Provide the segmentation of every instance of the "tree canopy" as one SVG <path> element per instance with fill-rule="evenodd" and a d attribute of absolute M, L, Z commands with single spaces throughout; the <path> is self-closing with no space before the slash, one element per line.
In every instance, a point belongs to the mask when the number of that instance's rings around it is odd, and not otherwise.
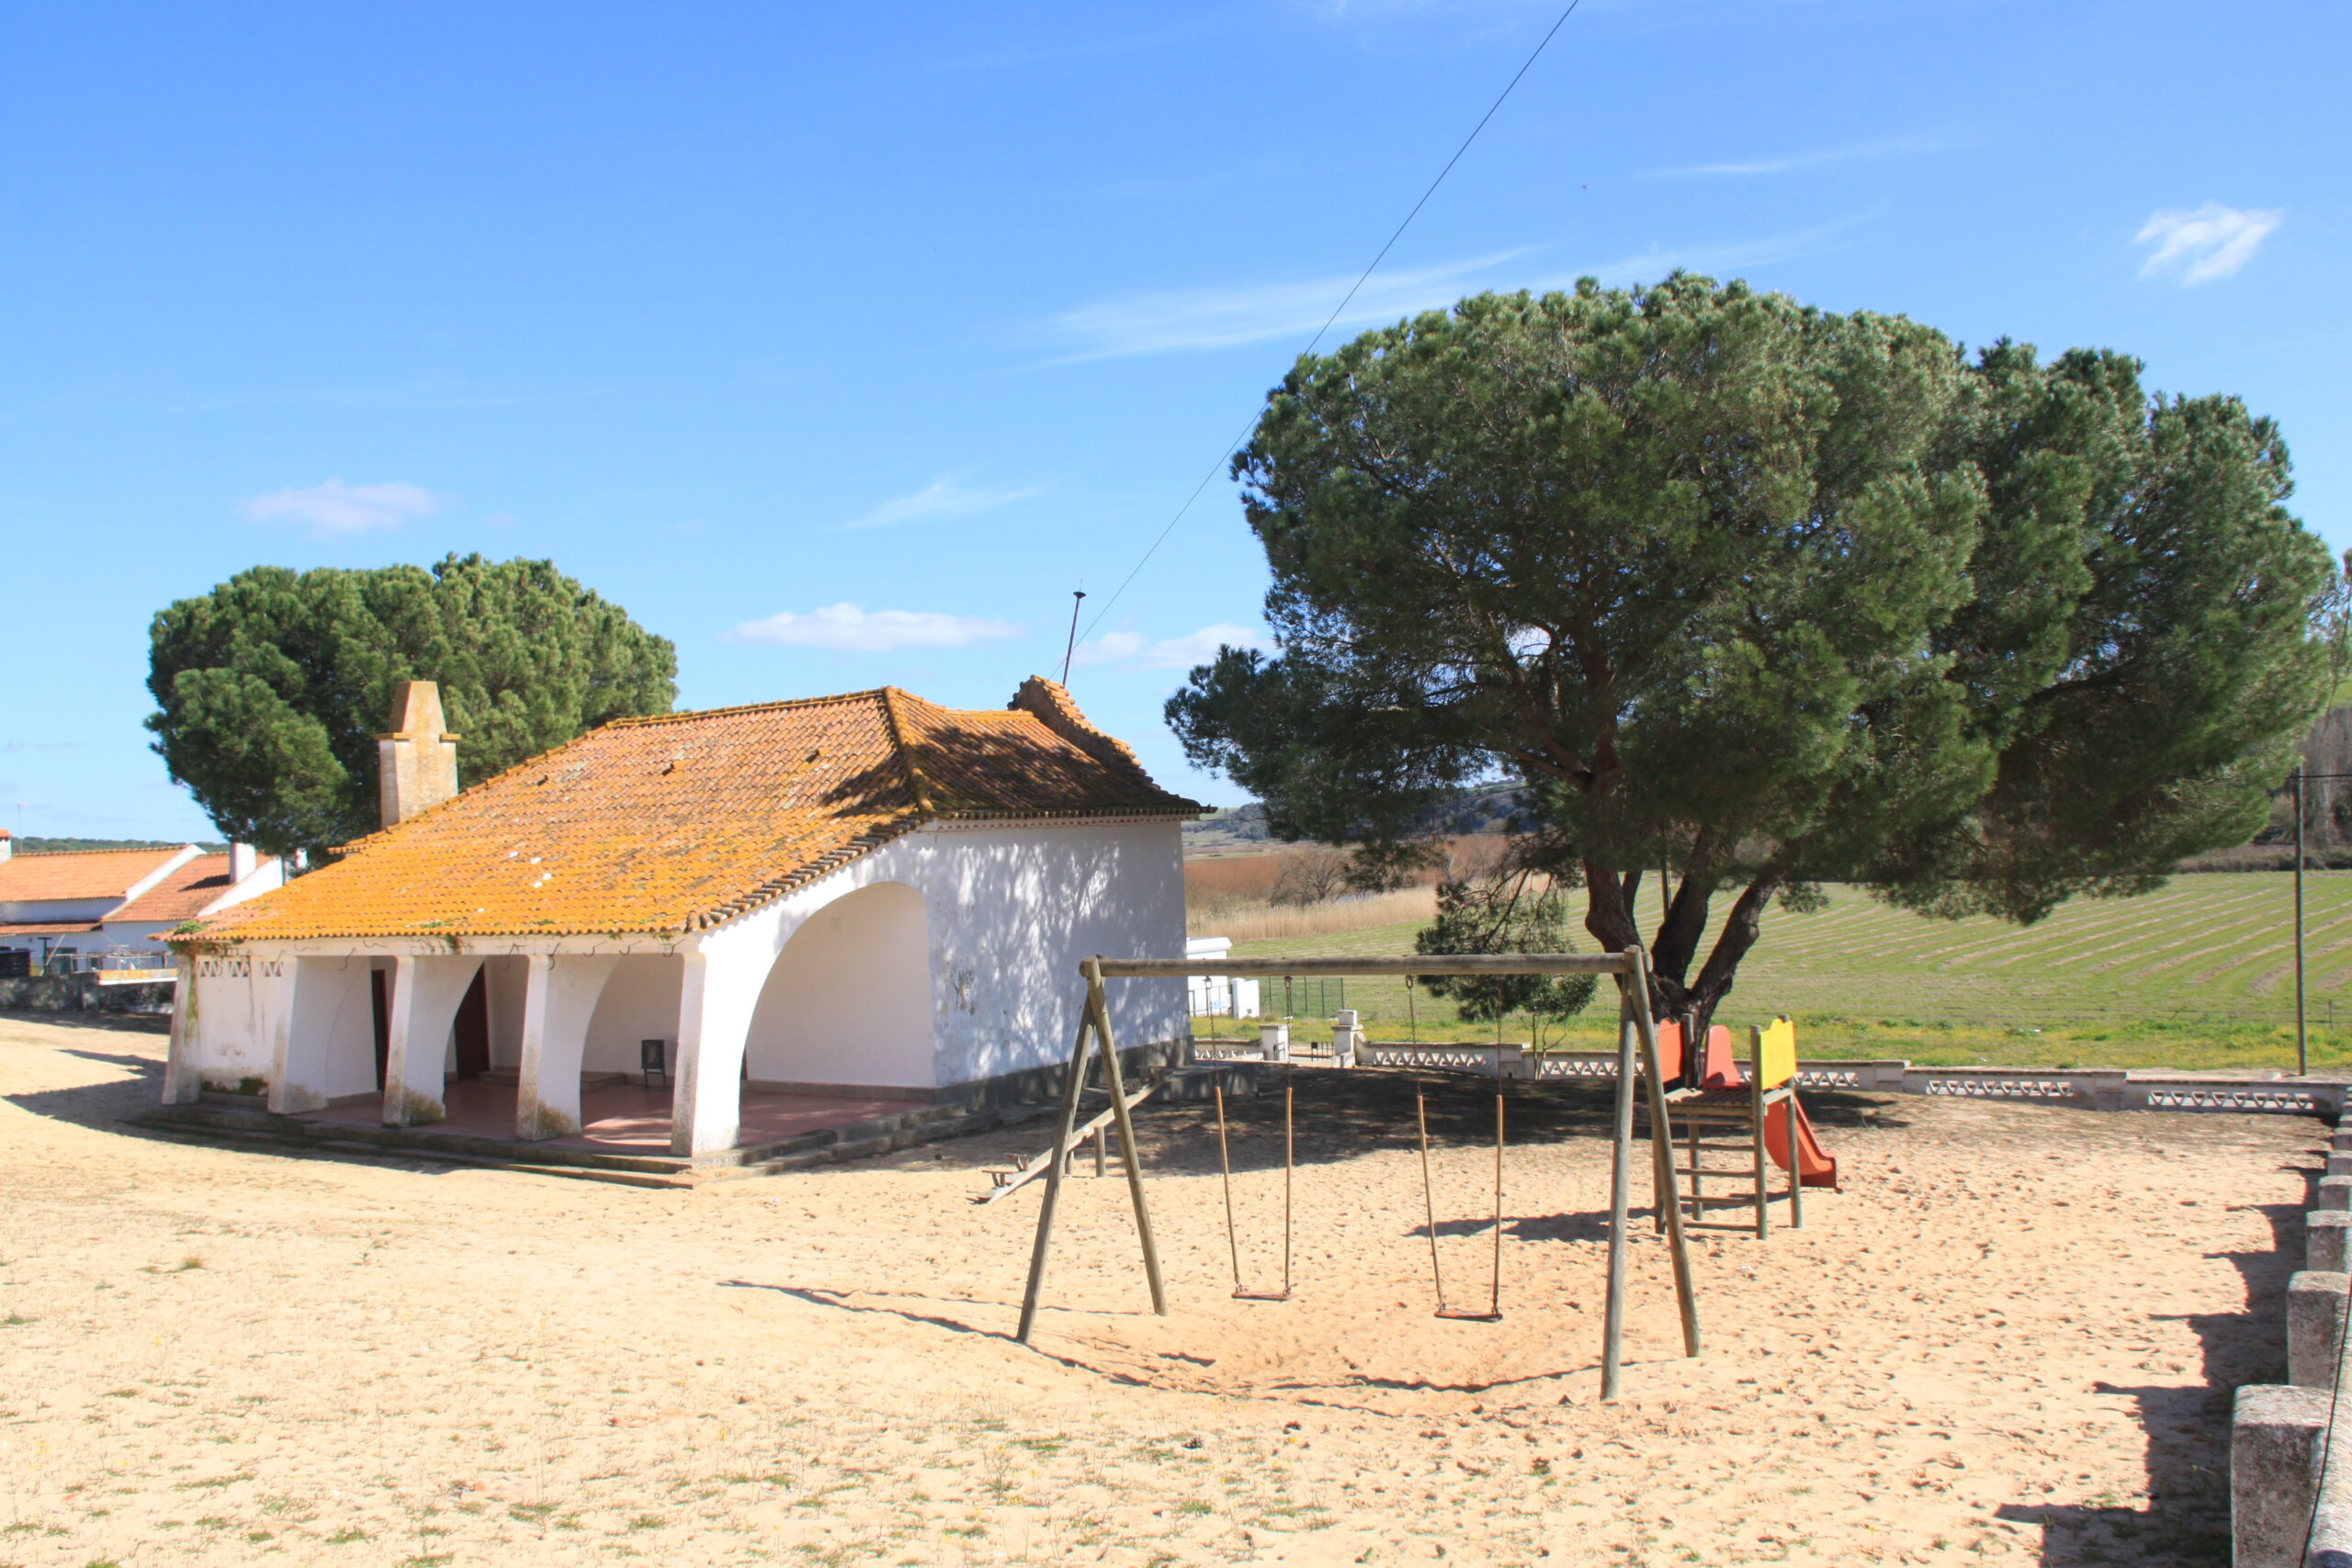
<path fill-rule="evenodd" d="M 1804 903 L 1821 880 L 1849 881 L 1918 910 L 2035 920 L 2069 897 L 2146 891 L 2185 854 L 2246 839 L 2327 685 L 2327 656 L 2312 623 L 2336 579 L 2326 552 L 2287 510 L 2289 456 L 2276 428 L 2231 397 L 2152 398 L 2126 355 L 2077 349 L 2049 362 L 2006 340 L 1971 357 L 1938 331 L 1899 316 L 1818 311 L 1783 296 L 1679 274 L 1645 289 L 1476 297 L 1296 362 L 1232 465 L 1274 580 L 1265 604 L 1278 654 L 1225 648 L 1169 704 L 1168 717 L 1196 763 L 1220 769 L 1264 799 L 1276 835 L 1351 844 L 1371 868 L 1409 863 L 1431 807 L 1464 786 L 1500 779 L 1530 785 L 1541 863 L 1585 891 L 1585 928 L 1611 951 L 1639 943 L 1632 901 L 1645 872 L 1670 865 L 1679 878 L 1651 945 L 1658 1006 L 1711 1016 L 1774 897 Z M 1702 964 L 1711 899 L 1733 897 Z"/>
<path fill-rule="evenodd" d="M 378 828 L 377 746 L 395 683 L 413 678 L 437 681 L 465 780 L 479 781 L 614 718 L 668 711 L 675 699 L 675 647 L 547 562 L 450 555 L 429 570 L 407 564 L 372 570 L 252 568 L 201 596 L 173 603 L 152 622 L 150 690 L 160 709 L 146 721 L 175 780 L 187 785 L 223 834 L 273 852 L 322 850 Z"/>

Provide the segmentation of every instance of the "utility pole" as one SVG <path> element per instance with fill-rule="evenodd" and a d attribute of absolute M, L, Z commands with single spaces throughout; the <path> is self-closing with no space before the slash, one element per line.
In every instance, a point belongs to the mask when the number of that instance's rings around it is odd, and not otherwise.
<path fill-rule="evenodd" d="M 1075 639 L 1082 601 L 1087 596 L 1081 588 L 1074 592 L 1073 610 L 1061 679 L 1061 683 L 1067 688 L 1074 650 Z"/>
<path fill-rule="evenodd" d="M 2305 1076 L 2309 1072 L 2306 1003 L 2304 882 L 2304 769 L 2300 763 L 2292 778 L 2295 816 L 2294 938 L 2298 1076 Z"/>

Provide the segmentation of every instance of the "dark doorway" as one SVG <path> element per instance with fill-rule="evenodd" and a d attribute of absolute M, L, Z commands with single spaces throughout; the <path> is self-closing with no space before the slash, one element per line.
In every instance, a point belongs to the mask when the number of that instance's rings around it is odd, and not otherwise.
<path fill-rule="evenodd" d="M 478 1080 L 488 1071 L 491 1064 L 487 1002 L 486 970 L 478 968 L 457 1012 L 454 1028 L 456 1075 L 461 1080 Z"/>
<path fill-rule="evenodd" d="M 380 1091 L 384 1086 L 389 1058 L 390 988 L 390 975 L 381 969 L 373 969 L 370 976 L 373 1026 L 373 1040 L 376 1089 Z"/>

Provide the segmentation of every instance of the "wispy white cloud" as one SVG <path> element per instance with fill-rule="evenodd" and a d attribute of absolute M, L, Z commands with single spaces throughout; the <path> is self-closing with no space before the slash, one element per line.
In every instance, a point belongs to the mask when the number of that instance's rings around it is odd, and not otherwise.
<path fill-rule="evenodd" d="M 1116 631 L 1078 644 L 1072 654 L 1072 663 L 1080 668 L 1121 662 L 1133 658 L 1146 647 L 1147 639 L 1137 633 Z"/>
<path fill-rule="evenodd" d="M 1124 663 L 1141 670 L 1187 670 L 1213 660 L 1221 646 L 1266 649 L 1272 645 L 1262 629 L 1219 622 L 1182 637 L 1152 641 L 1134 632 L 1114 631 L 1080 644 L 1072 660 L 1079 667 Z"/>
<path fill-rule="evenodd" d="M 1080 345 L 1065 358 L 1078 360 L 1214 349 L 1287 337 L 1304 346 L 1355 278 L 1349 276 L 1283 285 L 1181 290 L 1124 296 L 1065 312 L 1049 321 L 1051 330 Z M 1678 267 L 1714 274 L 1817 254 L 1861 220 L 1849 220 L 1748 242 L 1653 248 L 1610 262 L 1514 275 L 1501 270 L 1507 263 L 1533 253 L 1524 248 L 1373 278 L 1351 303 L 1334 327 L 1354 328 L 1451 306 L 1465 294 L 1489 288 L 1544 291 L 1569 288 L 1579 276 L 1592 275 L 1613 286 L 1655 280 Z"/>
<path fill-rule="evenodd" d="M 350 485 L 336 478 L 308 488 L 291 488 L 246 499 L 240 509 L 252 521 L 305 527 L 313 536 L 329 537 L 390 529 L 439 513 L 447 503 L 444 498 L 418 485 L 403 482 Z"/>
<path fill-rule="evenodd" d="M 1074 345 L 1069 359 L 1087 359 L 1218 348 L 1294 336 L 1303 342 L 1319 328 L 1356 278 L 1351 274 L 1279 284 L 1152 291 L 1117 296 L 1062 312 L 1047 323 L 1053 332 Z M 1516 250 L 1421 268 L 1376 275 L 1356 296 L 1336 326 L 1387 321 L 1450 304 L 1460 296 L 1467 280 L 1524 253 Z"/>
<path fill-rule="evenodd" d="M 2134 241 L 2155 247 L 2140 268 L 2142 276 L 2176 276 L 2184 287 L 2233 276 L 2251 260 L 2266 238 L 2283 222 L 2283 209 L 2241 209 L 2209 201 L 2196 209 L 2161 210 L 2152 215 Z"/>
<path fill-rule="evenodd" d="M 928 519 L 971 515 L 993 510 L 1041 493 L 1046 487 L 1042 484 L 1010 490 L 970 489 L 959 484 L 956 476 L 945 476 L 915 492 L 884 501 L 843 527 L 854 529 L 878 527 Z"/>
<path fill-rule="evenodd" d="M 1940 136 L 1884 139 L 1800 152 L 1645 171 L 1645 177 L 1665 178 L 1744 176 L 1769 175 L 1856 161 L 1941 152 L 1959 144 L 1955 137 Z"/>
<path fill-rule="evenodd" d="M 740 624 L 726 635 L 728 640 L 749 644 L 811 649 L 844 652 L 886 652 L 910 649 L 956 649 L 1022 636 L 1022 626 L 1001 619 L 901 610 L 865 611 L 847 601 L 802 614 L 781 612 L 766 618 Z"/>

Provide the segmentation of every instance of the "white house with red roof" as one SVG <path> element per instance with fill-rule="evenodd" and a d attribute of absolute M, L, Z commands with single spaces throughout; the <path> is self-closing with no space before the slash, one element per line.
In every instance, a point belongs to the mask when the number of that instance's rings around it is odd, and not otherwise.
<path fill-rule="evenodd" d="M 342 850 L 332 863 L 172 937 L 183 972 L 164 1098 L 184 1105 L 216 1089 L 262 1086 L 271 1113 L 503 1138 L 644 1145 L 698 1160 L 729 1156 L 789 1126 L 812 1097 L 889 1104 L 1035 1094 L 1070 1050 L 1080 1010 L 1080 961 L 1097 953 L 1179 959 L 1186 953 L 1181 826 L 1202 807 L 1157 786 L 1126 747 L 1089 724 L 1058 684 L 1033 677 L 1002 710 L 950 710 L 898 689 L 617 721 L 461 792 L 437 694 L 426 682 L 404 686 L 379 751 L 385 829 Z M 1111 1002 L 1118 1043 L 1154 1060 L 1182 1059 L 1190 1037 L 1182 981 L 1123 982 Z"/>
<path fill-rule="evenodd" d="M 281 862 L 257 854 L 250 846 L 233 845 L 228 852 L 209 854 L 193 844 L 147 849 L 16 852 L 14 836 L 0 829 L 0 951 L 25 952 L 29 968 L 40 971 L 53 954 L 71 957 L 77 968 L 133 954 L 167 958 L 169 951 L 160 939 L 171 929 L 277 888 L 285 882 Z"/>

